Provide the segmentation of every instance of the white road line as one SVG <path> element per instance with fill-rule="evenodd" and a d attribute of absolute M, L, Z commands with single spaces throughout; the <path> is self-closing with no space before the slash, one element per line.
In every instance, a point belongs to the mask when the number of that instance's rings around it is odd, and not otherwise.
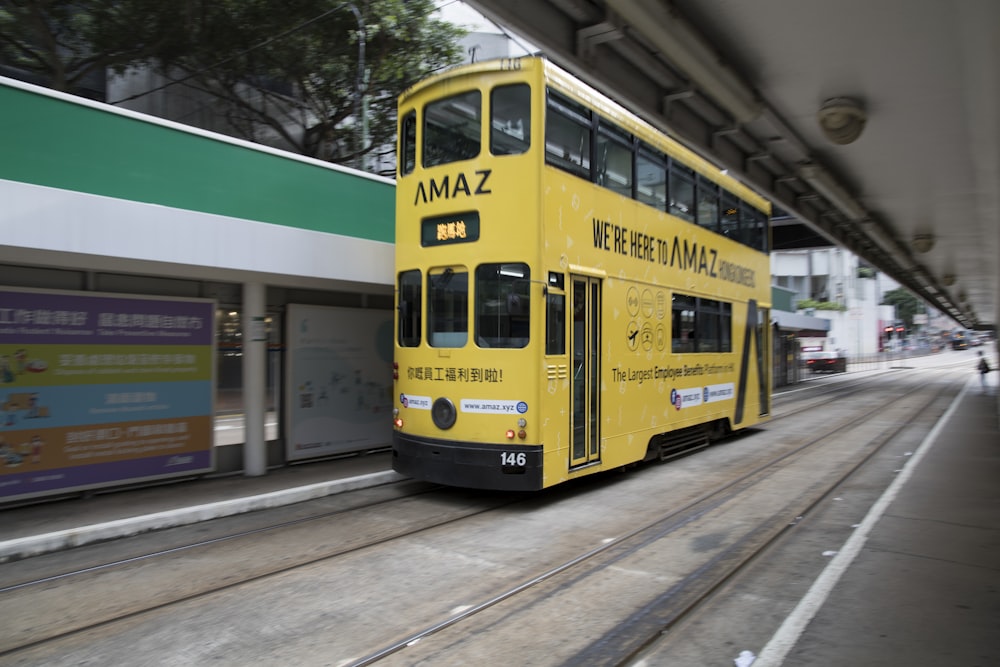
<path fill-rule="evenodd" d="M 935 443 L 940 431 L 950 419 L 968 390 L 971 380 L 953 401 L 947 411 L 921 443 L 908 463 L 872 507 L 858 528 L 847 541 L 844 546 L 823 571 L 806 594 L 753 662 L 753 667 L 779 667 L 800 638 L 808 625 L 823 605 L 836 584 L 864 546 L 872 529 L 898 494 L 924 456 Z"/>

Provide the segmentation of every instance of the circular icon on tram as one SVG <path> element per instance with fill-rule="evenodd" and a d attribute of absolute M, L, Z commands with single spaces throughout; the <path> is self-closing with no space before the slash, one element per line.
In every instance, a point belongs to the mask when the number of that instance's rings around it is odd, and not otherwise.
<path fill-rule="evenodd" d="M 644 323 L 641 332 L 642 343 L 644 350 L 649 351 L 652 349 L 654 338 L 653 329 L 649 323 Z"/>
<path fill-rule="evenodd" d="M 634 320 L 628 322 L 626 334 L 628 346 L 630 350 L 635 350 L 637 347 L 639 330 L 638 323 Z"/>
<path fill-rule="evenodd" d="M 627 290 L 626 300 L 627 310 L 632 317 L 636 316 L 639 310 L 640 303 L 638 289 L 633 286 Z"/>
<path fill-rule="evenodd" d="M 642 294 L 641 301 L 642 314 L 647 318 L 651 318 L 654 311 L 654 298 L 651 290 L 645 289 Z"/>

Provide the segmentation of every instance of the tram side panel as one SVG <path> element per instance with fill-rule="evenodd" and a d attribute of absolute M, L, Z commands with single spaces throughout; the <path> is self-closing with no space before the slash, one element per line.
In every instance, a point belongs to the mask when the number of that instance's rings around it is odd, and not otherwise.
<path fill-rule="evenodd" d="M 769 351 L 767 319 L 769 279 L 767 255 L 554 169 L 547 169 L 543 203 L 546 232 L 544 264 L 565 268 L 570 283 L 574 274 L 598 277 L 601 290 L 599 376 L 600 469 L 608 469 L 641 460 L 654 436 L 716 421 L 735 429 L 757 424 L 766 413 L 766 396 L 769 392 Z M 729 308 L 724 330 L 714 339 L 691 330 L 678 330 L 690 319 L 675 311 L 679 299 Z M 546 471 L 567 470 L 567 477 L 591 472 L 593 466 L 580 467 L 575 474 L 567 450 L 574 434 L 570 425 L 564 433 L 554 429 L 546 437 Z M 573 373 L 565 383 L 548 383 L 553 406 L 562 405 L 572 423 L 574 404 Z"/>

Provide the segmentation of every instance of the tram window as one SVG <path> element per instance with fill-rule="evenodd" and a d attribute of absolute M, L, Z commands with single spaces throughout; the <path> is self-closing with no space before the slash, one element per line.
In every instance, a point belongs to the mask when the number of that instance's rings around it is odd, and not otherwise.
<path fill-rule="evenodd" d="M 720 305 L 720 339 L 719 352 L 732 352 L 732 304 L 723 302 Z"/>
<path fill-rule="evenodd" d="M 475 297 L 475 333 L 477 346 L 487 348 L 523 348 L 528 344 L 530 335 L 530 269 L 524 263 L 481 264 L 476 270 Z"/>
<path fill-rule="evenodd" d="M 666 210 L 666 162 L 661 158 L 652 157 L 655 153 L 640 149 L 636 158 L 636 197 L 638 201 L 654 207 L 661 211 Z"/>
<path fill-rule="evenodd" d="M 672 317 L 672 351 L 676 353 L 699 352 L 705 353 L 714 352 L 732 352 L 732 307 L 731 303 L 676 294 L 673 296 Z"/>
<path fill-rule="evenodd" d="M 428 311 L 427 315 L 428 341 L 432 347 L 458 348 L 466 345 L 468 334 L 468 273 L 463 270 L 455 270 L 450 267 L 430 273 L 428 281 Z"/>
<path fill-rule="evenodd" d="M 545 327 L 546 355 L 564 355 L 566 351 L 566 297 L 564 291 L 564 274 L 556 272 L 549 272 L 546 293 L 546 322 Z"/>
<path fill-rule="evenodd" d="M 696 313 L 698 337 L 696 343 L 697 352 L 723 352 L 723 306 L 728 305 L 717 301 L 706 299 L 697 299 Z"/>
<path fill-rule="evenodd" d="M 686 221 L 694 222 L 695 204 L 694 172 L 676 162 L 671 162 L 669 178 L 670 213 Z"/>
<path fill-rule="evenodd" d="M 717 184 L 699 174 L 698 181 L 697 225 L 713 231 L 718 231 L 719 227 L 719 189 Z"/>
<path fill-rule="evenodd" d="M 632 152 L 628 135 L 612 126 L 603 125 L 597 134 L 596 157 L 596 184 L 630 198 L 632 194 L 633 169 Z"/>
<path fill-rule="evenodd" d="M 515 85 L 500 86 L 492 90 L 491 97 L 490 152 L 494 155 L 509 155 L 527 152 L 531 142 L 530 107 L 530 87 L 524 83 Z"/>
<path fill-rule="evenodd" d="M 699 333 L 698 352 L 731 352 L 731 304 L 707 299 L 698 299 L 698 329 Z"/>
<path fill-rule="evenodd" d="M 402 126 L 400 148 L 401 155 L 399 160 L 401 175 L 412 173 L 415 167 L 416 159 L 416 113 L 411 111 L 405 115 L 402 121 Z"/>
<path fill-rule="evenodd" d="M 745 203 L 742 209 L 741 218 L 744 235 L 745 244 L 755 249 L 766 252 L 769 250 L 767 217 L 763 212 L 750 205 Z"/>
<path fill-rule="evenodd" d="M 696 329 L 698 333 L 698 338 L 696 342 L 698 352 L 713 352 L 718 351 L 719 341 L 719 331 L 720 325 L 718 312 L 711 310 L 699 310 L 697 314 L 697 324 Z"/>
<path fill-rule="evenodd" d="M 565 100 L 550 91 L 547 106 L 545 136 L 546 162 L 552 165 L 586 179 L 590 180 L 591 158 L 591 127 L 589 113 L 584 108 Z"/>
<path fill-rule="evenodd" d="M 566 298 L 564 294 L 557 293 L 550 290 L 546 298 L 546 355 L 564 355 L 566 351 Z"/>
<path fill-rule="evenodd" d="M 421 309 L 422 283 L 420 270 L 411 270 L 399 273 L 398 294 L 398 328 L 397 337 L 400 347 L 415 347 L 420 344 L 421 336 Z"/>
<path fill-rule="evenodd" d="M 696 302 L 695 298 L 681 295 L 674 295 L 672 306 L 672 352 L 695 352 L 696 333 L 695 327 L 696 321 Z"/>
<path fill-rule="evenodd" d="M 424 123 L 422 164 L 425 168 L 473 158 L 479 155 L 481 144 L 481 92 L 476 90 L 459 94 L 428 104 L 424 111 Z"/>
<path fill-rule="evenodd" d="M 740 204 L 736 197 L 727 192 L 723 192 L 722 197 L 722 205 L 720 218 L 721 224 L 721 233 L 725 236 L 733 240 L 743 243 L 743 239 L 740 230 Z"/>

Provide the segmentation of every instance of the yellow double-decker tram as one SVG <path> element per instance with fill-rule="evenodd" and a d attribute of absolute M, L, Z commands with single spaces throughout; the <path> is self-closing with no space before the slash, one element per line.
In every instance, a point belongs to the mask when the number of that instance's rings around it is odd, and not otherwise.
<path fill-rule="evenodd" d="M 640 461 L 669 456 L 766 419 L 769 409 L 769 203 L 689 150 L 543 58 L 527 57 L 468 64 L 432 77 L 410 88 L 399 99 L 396 259 L 396 315 L 393 467 L 410 477 L 444 484 L 492 489 L 531 490 Z"/>

